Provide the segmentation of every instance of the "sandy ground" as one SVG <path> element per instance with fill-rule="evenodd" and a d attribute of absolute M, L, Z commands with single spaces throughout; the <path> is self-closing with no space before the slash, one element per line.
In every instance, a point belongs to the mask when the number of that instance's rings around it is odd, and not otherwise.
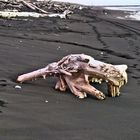
<path fill-rule="evenodd" d="M 29 19 L 28 21 L 24 20 L 12 20 L 0 19 L 0 140 L 136 140 L 140 139 L 140 56 L 140 23 L 136 21 L 127 21 L 111 18 L 111 15 L 104 16 L 102 14 L 90 9 L 85 9 L 76 12 L 69 19 L 49 18 Z M 54 90 L 56 78 L 49 78 L 46 80 L 40 80 L 28 82 L 21 85 L 22 89 L 17 89 L 13 88 L 18 84 L 15 81 L 18 75 L 46 66 L 48 63 L 56 61 L 66 55 L 73 53 L 84 53 L 90 55 L 99 60 L 114 64 L 128 64 L 129 83 L 121 89 L 121 96 L 117 98 L 111 98 L 107 96 L 106 100 L 101 101 L 97 100 L 93 97 L 88 96 L 88 98 L 81 100 L 77 98 L 68 91 L 64 93 Z M 100 90 L 107 94 L 106 85 L 95 85 Z"/>

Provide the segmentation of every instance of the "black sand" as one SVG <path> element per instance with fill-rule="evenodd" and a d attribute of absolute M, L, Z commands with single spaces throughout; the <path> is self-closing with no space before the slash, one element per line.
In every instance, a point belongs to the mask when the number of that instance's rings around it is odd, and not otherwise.
<path fill-rule="evenodd" d="M 67 20 L 54 18 L 22 20 L 12 20 L 0 19 L 0 140 L 136 140 L 140 139 L 140 56 L 140 22 L 136 21 L 128 21 L 111 18 L 113 15 L 102 15 L 102 12 L 87 9 L 82 11 L 78 11 Z M 114 64 L 127 64 L 129 80 L 128 84 L 122 88 L 120 97 L 116 98 L 111 98 L 107 96 L 106 100 L 102 101 L 97 100 L 93 97 L 89 97 L 83 100 L 78 99 L 68 91 L 64 93 L 54 90 L 55 78 L 49 78 L 46 80 L 39 80 L 22 84 L 22 89 L 15 89 L 14 87 L 16 84 L 15 80 L 18 75 L 46 66 L 50 62 L 56 61 L 66 55 L 72 53 L 83 53 L 88 54 L 99 60 Z M 98 86 L 98 88 L 107 94 L 105 84 Z"/>

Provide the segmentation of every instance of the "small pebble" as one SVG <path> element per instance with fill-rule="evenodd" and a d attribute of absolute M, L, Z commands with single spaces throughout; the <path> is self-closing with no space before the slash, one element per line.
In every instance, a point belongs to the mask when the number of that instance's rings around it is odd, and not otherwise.
<path fill-rule="evenodd" d="M 46 101 L 45 99 L 45 103 L 48 103 L 47 99 Z"/>
<path fill-rule="evenodd" d="M 17 85 L 14 87 L 17 89 L 21 89 L 21 86 Z"/>
<path fill-rule="evenodd" d="M 61 49 L 60 45 L 59 47 L 58 45 L 57 50 Z"/>

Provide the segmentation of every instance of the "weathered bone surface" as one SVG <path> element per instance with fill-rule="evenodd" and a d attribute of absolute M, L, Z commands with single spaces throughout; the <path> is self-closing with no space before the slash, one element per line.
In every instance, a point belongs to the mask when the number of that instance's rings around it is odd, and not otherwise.
<path fill-rule="evenodd" d="M 87 97 L 87 93 L 94 96 L 101 100 L 105 99 L 105 95 L 100 91 L 90 85 L 90 82 L 96 82 L 100 83 L 103 81 L 107 82 L 108 88 L 108 94 L 113 97 L 119 96 L 120 94 L 120 89 L 123 85 L 127 83 L 127 72 L 126 74 L 127 65 L 115 65 L 109 64 L 96 60 L 92 57 L 88 55 L 82 54 L 72 54 L 62 58 L 60 61 L 51 63 L 49 64 L 44 68 L 25 74 L 22 75 L 17 78 L 17 81 L 21 83 L 25 81 L 31 80 L 35 79 L 39 77 L 43 77 L 44 79 L 48 76 L 57 76 L 58 78 L 55 88 L 61 91 L 65 91 L 68 87 L 70 89 L 72 93 L 82 99 L 83 98 Z"/>

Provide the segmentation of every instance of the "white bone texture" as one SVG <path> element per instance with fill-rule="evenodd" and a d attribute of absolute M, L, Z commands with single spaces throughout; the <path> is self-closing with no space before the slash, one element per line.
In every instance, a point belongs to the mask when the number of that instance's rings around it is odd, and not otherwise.
<path fill-rule="evenodd" d="M 56 84 L 55 89 L 62 91 L 66 91 L 66 88 L 69 88 L 73 94 L 81 99 L 85 98 L 88 94 L 92 95 L 101 100 L 105 99 L 105 95 L 100 91 L 90 85 L 90 82 L 97 82 L 101 84 L 103 82 L 101 81 L 106 81 L 108 86 L 108 93 L 111 97 L 115 97 L 120 95 L 120 89 L 123 85 L 127 83 L 127 75 L 126 71 L 127 69 L 127 65 L 114 65 L 99 61 L 88 55 L 82 54 L 71 54 L 69 55 L 64 57 L 60 60 L 58 62 L 54 62 L 49 64 L 44 68 L 25 74 L 21 75 L 17 78 L 17 81 L 21 83 L 26 81 L 35 79 L 39 77 L 43 77 L 44 79 L 48 76 L 57 76 L 58 80 Z"/>

